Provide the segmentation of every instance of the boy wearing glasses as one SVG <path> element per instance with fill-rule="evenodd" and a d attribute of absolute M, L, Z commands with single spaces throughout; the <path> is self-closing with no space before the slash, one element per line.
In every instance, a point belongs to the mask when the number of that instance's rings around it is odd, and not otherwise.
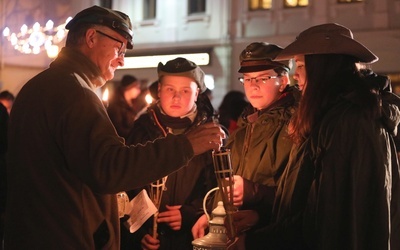
<path fill-rule="evenodd" d="M 238 79 L 243 85 L 246 96 L 251 105 L 242 113 L 239 123 L 239 127 L 228 139 L 226 147 L 231 149 L 232 163 L 234 174 L 234 205 L 241 210 L 247 210 L 243 218 L 247 220 L 245 224 L 250 227 L 268 220 L 271 212 L 276 187 L 288 160 L 292 143 L 287 133 L 287 126 L 291 117 L 295 110 L 301 93 L 296 86 L 290 86 L 288 61 L 273 61 L 278 53 L 282 50 L 279 46 L 262 42 L 256 42 L 248 45 L 242 52 L 240 56 L 240 68 L 238 72 L 244 75 Z M 202 237 L 207 224 L 205 216 L 202 216 L 192 229 L 194 238 Z"/>

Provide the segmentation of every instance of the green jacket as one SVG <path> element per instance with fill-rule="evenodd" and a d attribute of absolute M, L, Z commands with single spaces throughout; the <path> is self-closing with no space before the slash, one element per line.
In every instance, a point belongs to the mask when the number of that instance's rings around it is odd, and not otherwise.
<path fill-rule="evenodd" d="M 300 95 L 300 91 L 295 87 L 288 87 L 279 99 L 264 110 L 254 112 L 254 109 L 246 110 L 242 115 L 241 126 L 228 138 L 227 147 L 231 149 L 232 167 L 235 175 L 241 175 L 244 179 L 244 202 L 242 209 L 252 208 L 262 200 L 266 198 L 268 203 L 272 204 L 274 191 L 285 168 L 288 160 L 292 142 L 287 133 L 287 129 L 288 123 L 297 106 Z"/>

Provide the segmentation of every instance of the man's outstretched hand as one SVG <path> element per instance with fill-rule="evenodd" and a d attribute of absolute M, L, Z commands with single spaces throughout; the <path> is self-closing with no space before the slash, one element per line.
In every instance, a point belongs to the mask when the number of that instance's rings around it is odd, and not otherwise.
<path fill-rule="evenodd" d="M 218 124 L 212 122 L 206 123 L 201 125 L 190 131 L 186 134 L 187 138 L 190 142 L 192 146 L 195 156 L 205 152 L 209 150 L 219 150 L 222 145 L 222 141 L 226 136 L 224 132 Z"/>

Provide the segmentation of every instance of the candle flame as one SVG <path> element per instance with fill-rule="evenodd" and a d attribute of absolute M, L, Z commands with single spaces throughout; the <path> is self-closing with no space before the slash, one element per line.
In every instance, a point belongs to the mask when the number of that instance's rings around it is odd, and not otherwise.
<path fill-rule="evenodd" d="M 151 95 L 149 94 L 148 93 L 145 97 L 145 99 L 147 103 L 147 104 L 151 104 L 153 101 L 153 99 Z"/>
<path fill-rule="evenodd" d="M 109 97 L 109 92 L 108 88 L 105 88 L 105 89 L 102 95 L 102 100 L 105 102 L 107 102 Z"/>

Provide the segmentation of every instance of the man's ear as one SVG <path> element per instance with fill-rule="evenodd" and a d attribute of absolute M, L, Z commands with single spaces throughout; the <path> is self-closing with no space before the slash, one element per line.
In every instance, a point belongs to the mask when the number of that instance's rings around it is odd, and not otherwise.
<path fill-rule="evenodd" d="M 95 37 L 96 32 L 95 29 L 89 29 L 86 31 L 85 40 L 85 41 L 87 45 L 89 48 L 93 48 L 94 45 L 96 41 L 96 35 Z"/>

